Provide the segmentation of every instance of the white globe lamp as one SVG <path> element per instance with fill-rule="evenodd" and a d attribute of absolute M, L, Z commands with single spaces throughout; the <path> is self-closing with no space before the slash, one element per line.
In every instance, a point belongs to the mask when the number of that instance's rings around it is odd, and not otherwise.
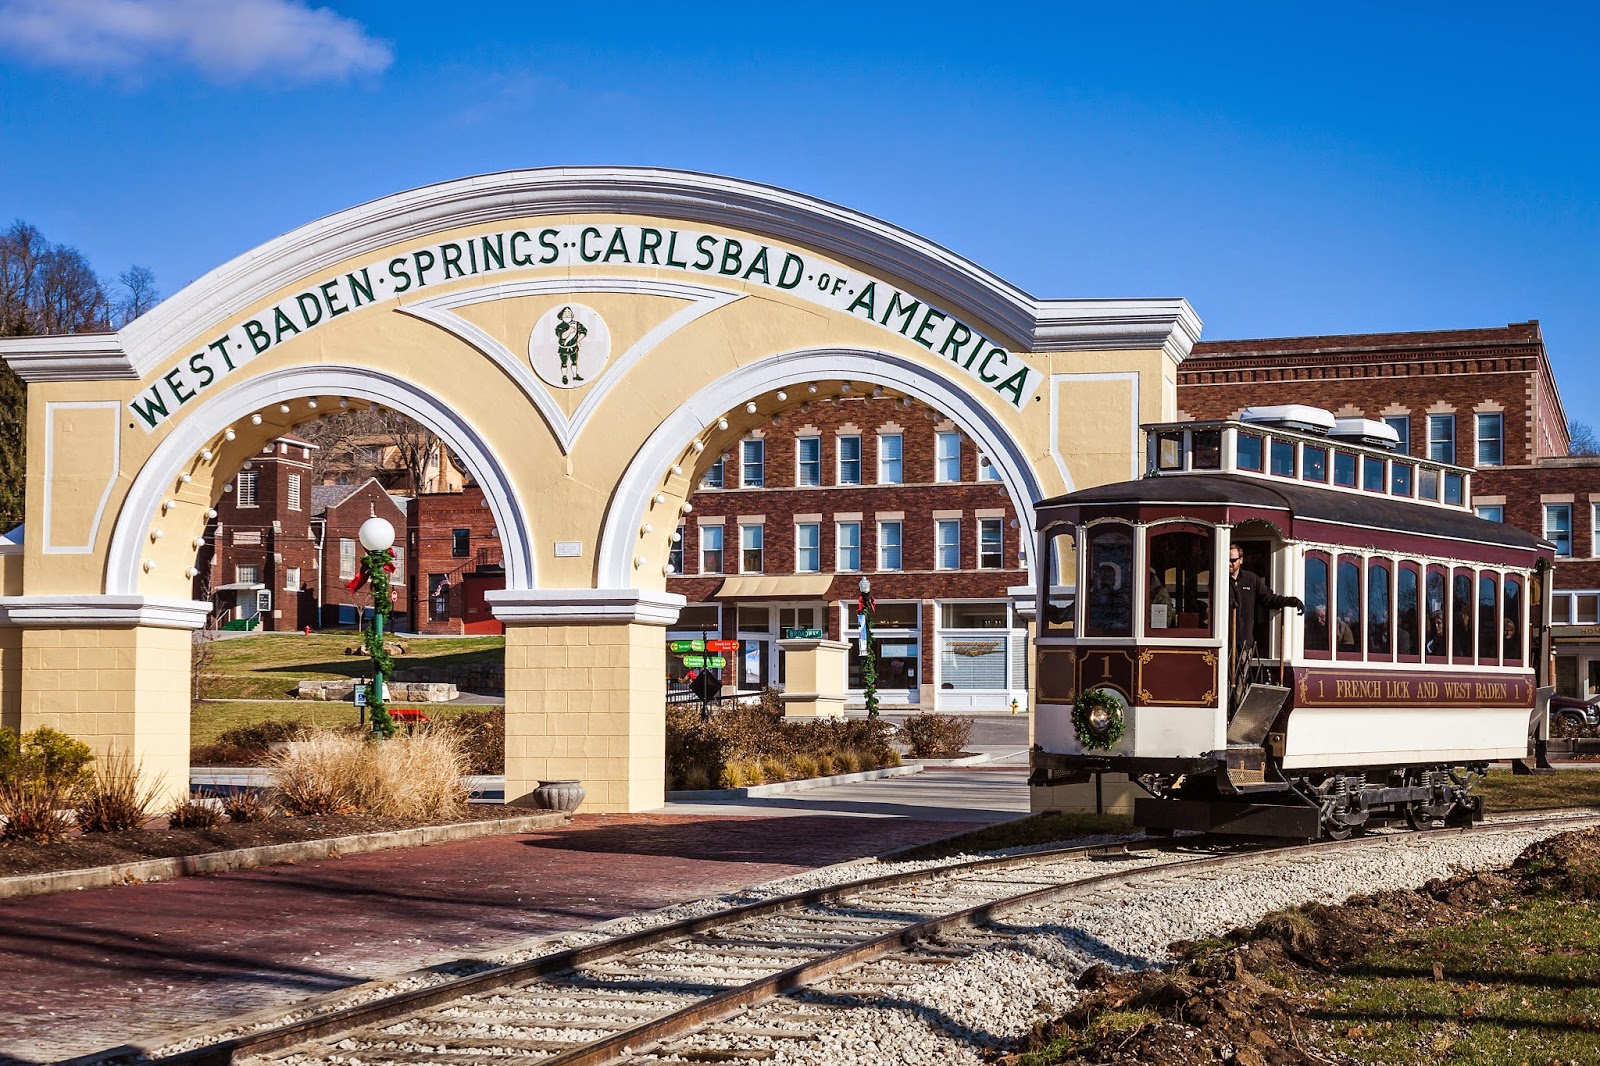
<path fill-rule="evenodd" d="M 384 551 L 391 547 L 395 540 L 395 530 L 391 523 L 384 518 L 373 516 L 368 519 L 359 527 L 358 538 L 362 546 L 369 552 Z"/>

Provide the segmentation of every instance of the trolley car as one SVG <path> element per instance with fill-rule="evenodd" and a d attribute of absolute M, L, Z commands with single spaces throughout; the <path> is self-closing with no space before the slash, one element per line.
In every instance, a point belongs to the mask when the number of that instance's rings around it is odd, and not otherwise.
<path fill-rule="evenodd" d="M 1148 476 L 1071 493 L 1038 504 L 1037 699 L 1032 784 L 1084 782 L 1094 774 L 1125 774 L 1147 794 L 1134 801 L 1134 822 L 1144 827 L 1307 838 L 1342 837 L 1374 824 L 1403 818 L 1415 828 L 1482 818 L 1482 801 L 1468 790 L 1492 761 L 1525 758 L 1544 732 L 1553 546 L 1510 525 L 1479 519 L 1471 508 L 1470 469 L 1395 453 L 1383 423 L 1339 419 L 1310 407 L 1247 410 L 1238 420 L 1146 425 Z M 1232 545 L 1242 549 L 1245 568 L 1305 608 L 1260 613 L 1252 632 L 1239 632 L 1227 561 Z"/>

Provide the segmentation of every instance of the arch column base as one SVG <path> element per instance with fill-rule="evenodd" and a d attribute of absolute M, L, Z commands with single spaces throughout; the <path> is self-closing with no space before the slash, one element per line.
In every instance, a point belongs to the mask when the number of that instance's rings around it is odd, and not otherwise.
<path fill-rule="evenodd" d="M 682 595 L 626 589 L 560 589 L 492 591 L 487 598 L 506 633 L 506 802 L 532 807 L 532 794 L 540 780 L 579 779 L 586 790 L 583 813 L 635 812 L 660 808 L 665 803 L 665 627 L 675 621 L 684 602 Z"/>

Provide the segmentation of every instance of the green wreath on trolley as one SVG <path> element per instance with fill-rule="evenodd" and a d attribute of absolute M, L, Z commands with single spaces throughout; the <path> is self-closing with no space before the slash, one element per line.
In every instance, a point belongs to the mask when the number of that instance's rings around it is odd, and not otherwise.
<path fill-rule="evenodd" d="M 1075 700 L 1071 718 L 1076 738 L 1084 750 L 1110 750 L 1123 736 L 1126 730 L 1122 703 L 1114 693 L 1104 688 L 1094 688 L 1082 692 Z"/>

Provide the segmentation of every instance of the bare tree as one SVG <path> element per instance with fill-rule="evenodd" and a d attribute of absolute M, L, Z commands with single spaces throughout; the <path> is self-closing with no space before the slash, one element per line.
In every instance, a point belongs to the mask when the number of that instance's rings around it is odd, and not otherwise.
<path fill-rule="evenodd" d="M 1569 456 L 1600 456 L 1600 438 L 1588 423 L 1580 421 L 1569 421 Z"/>
<path fill-rule="evenodd" d="M 439 456 L 440 440 L 429 428 L 404 415 L 382 408 L 377 415 L 388 444 L 394 448 L 399 465 L 406 474 L 412 496 L 425 489 L 427 471 Z"/>
<path fill-rule="evenodd" d="M 146 267 L 133 265 L 118 276 L 119 291 L 114 308 L 116 322 L 119 328 L 142 315 L 160 301 L 161 295 L 157 287 L 154 273 Z"/>

